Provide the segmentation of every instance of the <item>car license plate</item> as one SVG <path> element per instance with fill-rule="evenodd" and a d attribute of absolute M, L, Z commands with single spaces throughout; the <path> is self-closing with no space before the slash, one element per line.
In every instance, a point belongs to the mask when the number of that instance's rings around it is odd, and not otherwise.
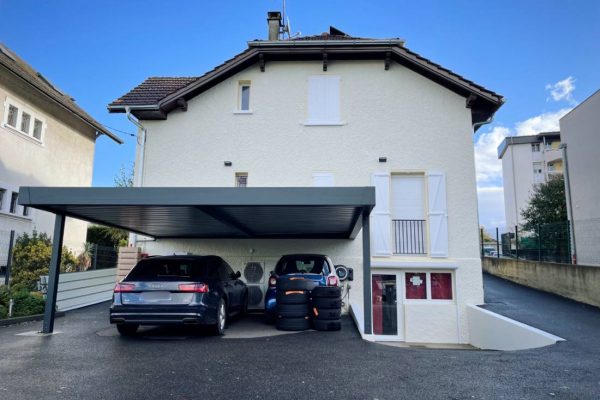
<path fill-rule="evenodd" d="M 166 301 L 171 299 L 171 293 L 167 291 L 155 291 L 151 292 L 145 292 L 141 295 L 144 301 L 153 302 Z"/>

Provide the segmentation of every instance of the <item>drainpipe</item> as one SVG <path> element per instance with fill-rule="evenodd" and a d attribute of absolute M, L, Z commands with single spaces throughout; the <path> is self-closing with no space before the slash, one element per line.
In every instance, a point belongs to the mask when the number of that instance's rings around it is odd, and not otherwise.
<path fill-rule="evenodd" d="M 137 119 L 132 116 L 131 112 L 130 107 L 126 106 L 125 108 L 127 117 L 138 129 L 138 131 L 141 132 L 141 144 L 139 134 L 136 138 L 137 142 L 140 146 L 140 152 L 139 163 L 137 171 L 135 178 L 134 187 L 143 187 L 143 172 L 145 155 L 146 129 Z M 137 234 L 131 233 L 129 235 L 129 245 L 137 245 Z"/>
<path fill-rule="evenodd" d="M 567 143 L 562 143 L 559 148 L 562 149 L 564 164 L 563 170 L 563 174 L 565 182 L 566 193 L 566 197 L 568 208 L 568 212 L 570 215 L 570 230 L 572 237 L 572 263 L 577 265 L 576 242 L 574 224 L 574 218 L 572 204 L 571 192 L 569 172 L 567 153 Z"/>
<path fill-rule="evenodd" d="M 138 138 L 138 144 L 140 144 L 140 154 L 138 170 L 136 175 L 136 179 L 134 183 L 134 187 L 141 187 L 143 184 L 143 172 L 145 155 L 146 129 L 137 119 L 135 119 L 131 113 L 130 107 L 126 106 L 125 108 L 127 117 L 141 132 L 141 143 L 139 143 L 139 135 Z"/>

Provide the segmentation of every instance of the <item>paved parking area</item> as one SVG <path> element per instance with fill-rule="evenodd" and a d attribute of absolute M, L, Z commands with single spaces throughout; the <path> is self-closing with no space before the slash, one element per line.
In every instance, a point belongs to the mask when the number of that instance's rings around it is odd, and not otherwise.
<path fill-rule="evenodd" d="M 542 349 L 514 352 L 397 348 L 362 341 L 350 320 L 346 319 L 341 332 L 307 332 L 265 337 L 224 339 L 182 330 L 147 330 L 138 337 L 125 339 L 115 335 L 108 323 L 107 303 L 72 312 L 57 320 L 56 329 L 62 333 L 49 337 L 15 336 L 20 333 L 40 329 L 40 322 L 0 328 L 0 399 L 235 399 L 489 399 L 600 399 L 600 313 L 598 309 L 518 286 L 490 276 L 485 276 L 486 298 L 491 309 L 563 337 L 568 341 Z"/>

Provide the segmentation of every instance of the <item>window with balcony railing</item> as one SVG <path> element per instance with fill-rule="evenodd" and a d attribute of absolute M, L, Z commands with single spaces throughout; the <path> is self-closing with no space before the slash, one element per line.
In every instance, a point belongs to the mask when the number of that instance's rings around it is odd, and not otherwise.
<path fill-rule="evenodd" d="M 421 255 L 427 253 L 426 242 L 425 191 L 425 177 L 421 174 L 399 174 L 397 175 L 392 175 L 391 194 L 391 205 L 393 248 L 394 254 L 405 255 Z"/>

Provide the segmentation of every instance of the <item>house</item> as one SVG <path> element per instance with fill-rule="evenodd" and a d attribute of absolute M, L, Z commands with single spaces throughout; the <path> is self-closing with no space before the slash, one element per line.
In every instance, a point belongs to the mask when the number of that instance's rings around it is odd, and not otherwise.
<path fill-rule="evenodd" d="M 0 98 L 2 102 L 0 109 L 0 235 L 5 238 L 12 229 L 18 234 L 35 230 L 53 236 L 54 218 L 52 214 L 18 205 L 19 186 L 91 186 L 95 143 L 99 135 L 106 135 L 117 143 L 123 142 L 77 105 L 75 101 L 5 46 L 0 44 Z M 86 238 L 86 223 L 70 219 L 66 227 L 65 245 L 75 251 L 80 251 Z M 6 265 L 8 239 L 0 250 L 0 265 Z"/>
<path fill-rule="evenodd" d="M 354 281 L 345 289 L 357 321 L 372 314 L 373 331 L 367 338 L 413 342 L 469 343 L 466 305 L 483 303 L 482 273 L 479 255 L 477 203 L 472 132 L 488 121 L 503 103 L 503 97 L 409 50 L 401 39 L 371 39 L 354 37 L 332 27 L 328 33 L 289 39 L 280 38 L 281 15 L 269 12 L 269 40 L 252 40 L 246 50 L 199 77 L 151 77 L 107 106 L 111 113 L 125 113 L 137 123 L 140 137 L 136 158 L 136 184 L 145 187 L 238 187 L 238 191 L 272 187 L 375 187 L 376 203 L 370 222 L 372 276 L 363 281 L 361 233 L 354 239 L 196 239 L 190 238 L 149 240 L 138 236 L 135 244 L 148 254 L 194 253 L 219 255 L 242 271 L 246 265 L 259 263 L 265 272 L 256 285 L 266 286 L 269 272 L 282 254 L 303 252 L 327 254 L 337 263 L 354 268 Z M 218 217 L 233 226 L 240 225 L 235 214 L 224 208 Z M 330 220 L 325 212 L 321 222 L 325 226 Z M 373 305 L 371 310 L 363 310 L 364 303 Z M 372 302 L 365 302 L 364 296 L 372 296 Z"/>
<path fill-rule="evenodd" d="M 535 185 L 547 182 L 551 177 L 563 174 L 563 165 L 561 145 L 561 132 L 543 132 L 536 135 L 506 137 L 498 148 L 498 158 L 502 160 L 504 195 L 506 226 L 508 231 L 514 232 L 516 226 L 524 222 L 521 216 L 521 212 L 528 204 Z"/>
<path fill-rule="evenodd" d="M 600 211 L 598 207 L 598 201 L 600 197 L 600 178 L 597 173 L 600 169 L 600 160 L 596 154 L 599 149 L 598 142 L 600 130 L 600 89 L 560 119 L 560 126 L 565 157 L 565 189 L 569 219 L 572 223 L 572 231 L 573 251 L 579 264 L 600 266 L 600 249 L 598 245 L 600 241 Z"/>

